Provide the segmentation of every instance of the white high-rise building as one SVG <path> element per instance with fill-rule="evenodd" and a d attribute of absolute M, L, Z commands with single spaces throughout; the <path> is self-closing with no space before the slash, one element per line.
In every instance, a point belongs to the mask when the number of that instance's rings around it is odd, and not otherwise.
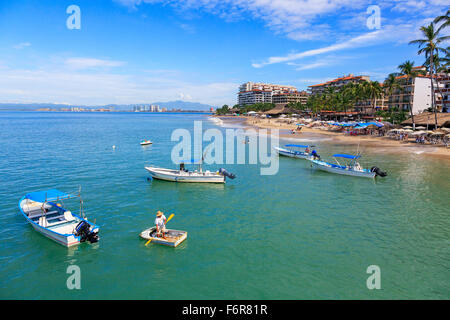
<path fill-rule="evenodd" d="M 272 96 L 282 94 L 289 93 L 293 93 L 297 92 L 297 88 L 293 86 L 278 85 L 262 83 L 246 82 L 239 87 L 238 100 L 238 105 L 249 105 L 257 103 L 273 103 Z"/>

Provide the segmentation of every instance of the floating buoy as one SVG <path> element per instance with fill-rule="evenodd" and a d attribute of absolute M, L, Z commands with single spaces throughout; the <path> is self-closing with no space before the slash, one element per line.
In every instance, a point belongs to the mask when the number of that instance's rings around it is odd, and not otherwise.
<path fill-rule="evenodd" d="M 114 149 L 117 147 L 114 145 L 111 147 Z"/>

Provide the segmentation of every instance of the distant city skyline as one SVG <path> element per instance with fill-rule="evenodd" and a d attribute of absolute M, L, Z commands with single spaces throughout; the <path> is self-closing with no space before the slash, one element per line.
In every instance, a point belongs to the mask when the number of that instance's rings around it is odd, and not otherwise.
<path fill-rule="evenodd" d="M 325 82 L 349 74 L 370 76 L 371 80 L 383 81 L 387 74 L 398 71 L 397 66 L 406 60 L 413 60 L 417 66 L 423 64 L 423 57 L 417 56 L 417 47 L 408 45 L 410 40 L 419 38 L 419 27 L 428 23 L 448 8 L 448 3 L 440 0 L 418 1 L 336 1 L 291 1 L 285 0 L 244 2 L 237 0 L 167 1 L 163 0 L 51 1 L 16 0 L 0 2 L 0 28 L 5 31 L 0 34 L 0 103 L 51 103 L 77 105 L 144 104 L 150 101 L 166 101 L 182 100 L 217 106 L 237 104 L 236 95 L 241 84 L 250 81 L 295 86 L 299 91 L 307 90 L 308 86 Z M 80 25 L 76 24 L 73 10 L 68 10 L 73 4 L 80 9 Z"/>

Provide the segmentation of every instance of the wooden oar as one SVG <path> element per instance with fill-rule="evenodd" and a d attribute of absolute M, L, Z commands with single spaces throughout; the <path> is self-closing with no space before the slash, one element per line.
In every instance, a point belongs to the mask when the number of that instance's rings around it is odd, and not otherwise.
<path fill-rule="evenodd" d="M 167 219 L 165 224 L 167 224 L 167 222 L 169 222 L 174 216 L 174 214 L 171 214 L 168 219 Z M 149 239 L 145 245 L 146 246 L 150 243 L 152 239 Z"/>

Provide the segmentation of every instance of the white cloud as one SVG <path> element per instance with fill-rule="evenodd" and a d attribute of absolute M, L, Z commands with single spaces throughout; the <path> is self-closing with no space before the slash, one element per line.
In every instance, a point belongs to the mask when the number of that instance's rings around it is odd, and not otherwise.
<path fill-rule="evenodd" d="M 66 66 L 75 69 L 100 68 L 109 67 L 117 67 L 126 64 L 122 61 L 105 60 L 101 59 L 91 58 L 76 57 L 74 58 L 69 58 L 65 60 L 65 62 Z"/>
<path fill-rule="evenodd" d="M 100 105 L 112 103 L 118 104 L 149 103 L 155 101 L 168 101 L 182 99 L 214 105 L 234 104 L 236 99 L 235 92 L 239 84 L 232 82 L 206 82 L 196 83 L 180 79 L 180 72 L 176 73 L 143 72 L 142 74 L 116 74 L 103 69 L 92 70 L 85 68 L 75 69 L 64 63 L 59 64 L 39 65 L 34 69 L 0 68 L 0 92 L 1 102 L 43 102 L 64 101 L 71 104 L 90 105 Z"/>
<path fill-rule="evenodd" d="M 19 43 L 13 46 L 13 48 L 18 49 L 23 49 L 23 48 L 31 46 L 31 43 L 27 42 L 21 42 L 23 43 Z"/>
<path fill-rule="evenodd" d="M 293 53 L 283 56 L 271 57 L 262 62 L 258 63 L 253 63 L 252 66 L 256 68 L 262 67 L 266 65 L 292 61 L 304 58 L 342 50 L 346 49 L 350 49 L 357 48 L 363 46 L 367 46 L 380 41 L 382 37 L 382 31 L 379 30 L 363 34 L 345 41 L 328 46 L 316 49 L 309 50 L 298 53 Z"/>

